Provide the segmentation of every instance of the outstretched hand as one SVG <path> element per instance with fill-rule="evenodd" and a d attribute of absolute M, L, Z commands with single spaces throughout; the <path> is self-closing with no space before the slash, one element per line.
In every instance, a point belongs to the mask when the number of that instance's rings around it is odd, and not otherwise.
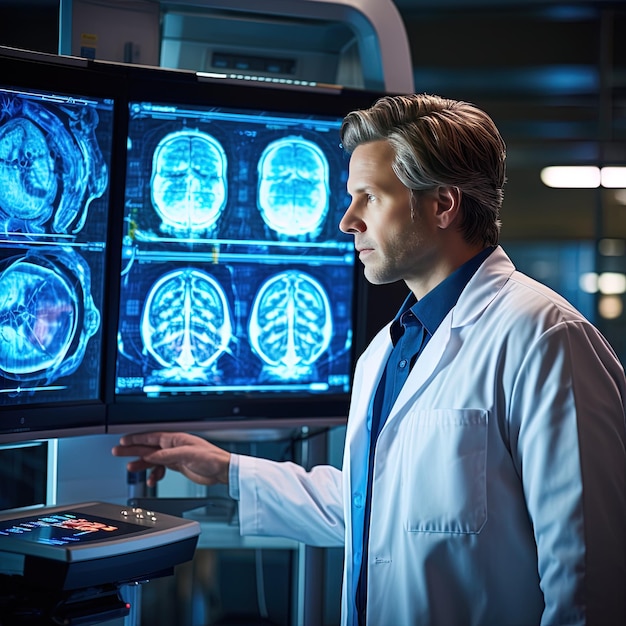
<path fill-rule="evenodd" d="M 176 470 L 194 482 L 205 485 L 213 485 L 219 483 L 228 484 L 228 472 L 230 460 L 230 452 L 222 449 L 197 436 L 186 433 L 172 432 L 149 432 L 126 435 L 121 438 L 119 445 L 112 448 L 112 455 L 121 457 L 132 456 L 139 458 L 127 463 L 127 470 L 133 472 L 151 469 L 147 481 L 148 486 L 154 486 L 165 474 L 167 469 Z"/>

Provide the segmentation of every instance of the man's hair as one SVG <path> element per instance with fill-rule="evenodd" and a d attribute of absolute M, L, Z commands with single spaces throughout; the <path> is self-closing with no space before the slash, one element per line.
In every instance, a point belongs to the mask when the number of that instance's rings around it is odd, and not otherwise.
<path fill-rule="evenodd" d="M 345 117 L 341 129 L 341 139 L 344 149 L 351 154 L 359 144 L 386 139 L 395 151 L 393 170 L 404 185 L 415 193 L 440 186 L 454 186 L 461 190 L 461 229 L 466 242 L 496 245 L 499 239 L 500 227 L 500 212 L 506 175 L 506 146 L 494 122 L 487 114 L 470 103 L 424 94 L 383 96 L 370 108 L 351 112 Z"/>

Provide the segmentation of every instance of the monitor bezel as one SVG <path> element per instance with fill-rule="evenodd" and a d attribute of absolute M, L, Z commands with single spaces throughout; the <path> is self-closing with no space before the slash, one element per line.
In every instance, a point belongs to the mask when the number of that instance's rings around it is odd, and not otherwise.
<path fill-rule="evenodd" d="M 227 431 L 246 429 L 290 429 L 308 426 L 329 427 L 346 424 L 351 395 L 349 391 L 325 395 L 274 392 L 209 394 L 189 397 L 183 394 L 156 398 L 111 395 L 107 401 L 107 433 L 117 433 L 152 430 Z M 349 90 L 327 85 L 320 86 L 262 82 L 205 77 L 192 72 L 165 70 L 161 68 L 128 68 L 128 102 L 143 101 L 165 104 L 199 105 L 242 110 L 268 111 L 283 114 L 300 113 L 342 118 L 351 110 L 370 106 L 382 93 Z M 357 358 L 364 348 L 367 340 L 365 319 L 368 287 L 359 264 L 356 259 L 353 270 L 353 333 L 350 360 L 350 388 Z M 113 327 L 109 333 L 111 359 L 107 390 L 115 389 L 115 332 Z M 120 297 L 119 284 L 115 284 L 116 298 Z M 121 256 L 116 249 L 111 248 L 112 255 Z M 119 224 L 121 219 L 119 215 L 114 221 Z M 116 329 L 117 320 L 111 317 Z"/>

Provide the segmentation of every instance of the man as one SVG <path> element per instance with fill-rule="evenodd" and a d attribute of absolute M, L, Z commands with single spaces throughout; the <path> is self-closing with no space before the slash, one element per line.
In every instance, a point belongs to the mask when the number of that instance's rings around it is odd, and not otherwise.
<path fill-rule="evenodd" d="M 283 535 L 315 545 L 345 545 L 342 623 L 377 626 L 436 625 L 625 624 L 626 620 L 626 447 L 623 369 L 607 342 L 585 318 L 556 293 L 518 272 L 498 243 L 505 171 L 505 146 L 491 118 L 471 104 L 425 95 L 383 97 L 371 109 L 349 113 L 341 129 L 342 143 L 351 156 L 347 190 L 353 199 L 339 226 L 352 235 L 368 281 L 378 284 L 404 280 L 411 292 L 395 319 L 376 336 L 359 361 L 355 374 L 342 471 L 321 465 L 308 472 L 294 465 L 229 454 L 203 439 L 180 433 L 133 434 L 123 437 L 113 454 L 140 456 L 129 464 L 130 471 L 153 467 L 150 482 L 154 484 L 169 466 L 202 484 L 229 483 L 232 495 L 239 499 L 241 534 Z"/>

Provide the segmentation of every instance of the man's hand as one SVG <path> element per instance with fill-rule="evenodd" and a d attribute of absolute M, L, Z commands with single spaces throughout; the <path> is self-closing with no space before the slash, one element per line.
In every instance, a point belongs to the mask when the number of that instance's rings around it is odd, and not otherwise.
<path fill-rule="evenodd" d="M 133 472 L 151 469 L 147 482 L 148 486 L 154 486 L 165 475 L 166 469 L 176 470 L 197 484 L 210 485 L 219 483 L 228 484 L 228 473 L 231 453 L 222 449 L 197 436 L 185 433 L 171 432 L 148 432 L 125 435 L 120 440 L 120 444 L 111 449 L 114 456 L 135 456 L 139 459 L 127 463 L 127 470 Z"/>

